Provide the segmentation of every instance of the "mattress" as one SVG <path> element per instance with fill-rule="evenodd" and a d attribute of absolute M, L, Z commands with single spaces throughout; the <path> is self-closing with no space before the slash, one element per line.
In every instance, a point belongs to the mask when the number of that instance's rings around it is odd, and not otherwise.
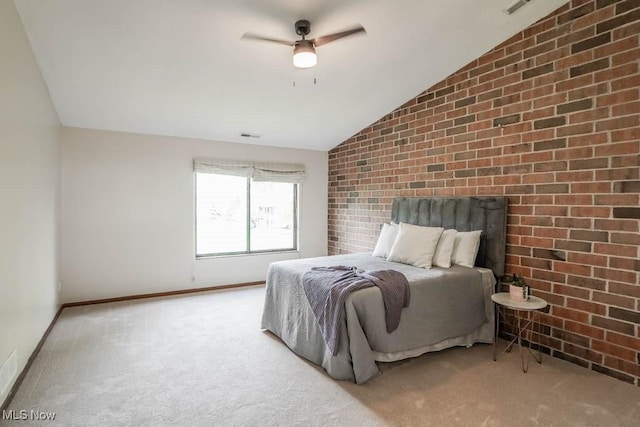
<path fill-rule="evenodd" d="M 348 254 L 277 262 L 270 265 L 267 275 L 265 302 L 261 328 L 275 334 L 296 354 L 324 368 L 333 378 L 364 383 L 379 373 L 376 362 L 390 362 L 454 346 L 469 345 L 479 342 L 492 343 L 494 338 L 494 312 L 491 299 L 495 283 L 493 272 L 487 268 L 454 266 L 449 269 L 438 268 L 426 269 L 388 261 L 366 254 Z M 399 326 L 392 334 L 386 331 L 384 307 L 380 290 L 376 287 L 361 289 L 349 295 L 344 304 L 338 353 L 334 356 L 326 345 L 303 289 L 302 276 L 313 267 L 337 265 L 355 266 L 368 271 L 392 269 L 403 273 L 409 281 L 411 296 L 409 307 L 403 309 Z"/>

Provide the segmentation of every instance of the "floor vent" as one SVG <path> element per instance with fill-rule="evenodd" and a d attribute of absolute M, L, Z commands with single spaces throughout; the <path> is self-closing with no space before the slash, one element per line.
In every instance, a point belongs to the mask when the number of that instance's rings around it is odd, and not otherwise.
<path fill-rule="evenodd" d="M 509 14 L 510 15 L 514 13 L 530 2 L 532 0 L 518 0 L 512 4 L 506 9 L 505 8 L 505 13 Z"/>
<path fill-rule="evenodd" d="M 17 372 L 17 349 L 14 349 L 7 360 L 5 362 L 0 369 L 0 396 L 4 397 L 8 393 L 10 384 L 15 377 Z"/>

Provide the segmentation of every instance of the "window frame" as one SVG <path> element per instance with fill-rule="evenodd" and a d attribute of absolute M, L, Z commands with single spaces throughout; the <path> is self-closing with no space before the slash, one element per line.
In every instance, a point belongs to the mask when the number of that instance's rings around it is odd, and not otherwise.
<path fill-rule="evenodd" d="M 293 248 L 286 248 L 259 250 L 251 250 L 251 189 L 252 177 L 244 177 L 246 180 L 246 216 L 245 220 L 246 232 L 246 251 L 216 252 L 217 253 L 198 254 L 198 192 L 197 188 L 198 184 L 198 174 L 205 174 L 209 172 L 194 172 L 194 230 L 195 256 L 196 260 L 210 258 L 233 256 L 254 255 L 274 253 L 293 252 L 297 252 L 299 240 L 298 232 L 299 214 L 299 183 L 290 183 L 293 187 Z M 216 175 L 226 175 L 223 173 L 209 173 Z M 266 182 L 273 182 L 278 183 L 277 181 L 263 181 Z"/>

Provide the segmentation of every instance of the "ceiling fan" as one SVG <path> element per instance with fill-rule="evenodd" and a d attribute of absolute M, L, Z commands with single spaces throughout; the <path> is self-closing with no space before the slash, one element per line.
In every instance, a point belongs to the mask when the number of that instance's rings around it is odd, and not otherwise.
<path fill-rule="evenodd" d="M 317 59 L 315 49 L 318 47 L 345 37 L 361 33 L 366 33 L 366 31 L 360 24 L 350 29 L 335 33 L 307 40 L 306 38 L 309 34 L 312 26 L 308 20 L 299 20 L 294 24 L 295 32 L 303 39 L 295 41 L 290 41 L 266 37 L 250 33 L 245 33 L 241 38 L 255 40 L 272 42 L 294 47 L 293 64 L 299 68 L 309 68 L 317 65 Z"/>

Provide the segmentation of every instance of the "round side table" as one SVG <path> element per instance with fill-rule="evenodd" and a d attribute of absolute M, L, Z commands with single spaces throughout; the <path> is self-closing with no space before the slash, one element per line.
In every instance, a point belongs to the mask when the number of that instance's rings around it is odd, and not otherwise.
<path fill-rule="evenodd" d="M 510 352 L 515 342 L 517 341 L 521 359 L 523 372 L 526 373 L 528 369 L 529 353 L 540 364 L 542 360 L 542 353 L 538 344 L 537 356 L 532 350 L 531 343 L 535 323 L 538 327 L 536 331 L 540 334 L 539 310 L 546 308 L 548 304 L 544 299 L 537 297 L 531 295 L 527 301 L 521 302 L 512 300 L 508 292 L 494 293 L 491 298 L 495 305 L 496 309 L 496 328 L 494 342 L 494 351 L 493 360 L 496 361 L 498 356 L 497 351 L 497 346 L 500 318 L 501 315 L 503 320 L 511 325 L 517 332 L 516 336 L 507 345 L 500 355 L 505 352 Z M 517 322 L 512 323 L 508 322 L 505 312 L 507 309 L 516 311 Z M 523 353 L 522 339 L 527 340 L 528 344 Z M 526 313 L 526 317 L 524 320 L 522 314 Z"/>

